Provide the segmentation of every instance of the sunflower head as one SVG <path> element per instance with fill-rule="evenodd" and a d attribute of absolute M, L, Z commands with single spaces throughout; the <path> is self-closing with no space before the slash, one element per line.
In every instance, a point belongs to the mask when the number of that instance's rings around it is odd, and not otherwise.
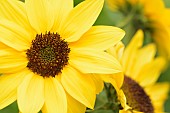
<path fill-rule="evenodd" d="M 69 57 L 68 56 L 70 49 L 67 42 L 61 39 L 60 35 L 52 33 L 49 32 L 49 33 L 44 34 L 36 35 L 35 39 L 32 41 L 32 45 L 31 45 L 30 49 L 28 49 L 26 53 L 29 61 L 27 65 L 28 68 L 35 73 L 39 74 L 44 77 L 48 77 L 50 76 L 55 77 L 55 75 L 58 75 L 64 67 L 66 65 L 67 65 Z"/>
<path fill-rule="evenodd" d="M 166 8 L 163 0 L 122 0 L 123 3 L 121 3 L 117 0 L 107 0 L 108 2 L 109 7 L 114 11 L 118 11 L 121 12 L 121 13 L 125 19 L 125 20 L 123 21 L 128 22 L 123 26 L 120 27 L 124 27 L 127 25 L 132 25 L 133 27 L 136 31 L 140 29 L 142 29 L 146 35 L 149 37 L 145 37 L 146 42 L 155 42 L 158 49 L 159 54 L 163 56 L 168 59 L 170 59 L 170 45 L 169 47 L 170 39 L 170 32 L 169 28 L 170 24 L 170 12 L 169 8 Z M 116 9 L 114 8 L 115 6 L 116 8 Z"/>
<path fill-rule="evenodd" d="M 122 87 L 122 91 L 123 90 L 127 100 L 127 104 L 133 108 L 131 109 L 138 111 L 146 113 L 154 113 L 154 109 L 152 104 L 151 101 L 150 97 L 148 96 L 144 90 L 137 82 L 130 78 L 126 76 L 125 75 L 124 83 Z"/>
<path fill-rule="evenodd" d="M 125 49 L 123 52 L 122 49 L 118 49 L 119 45 L 114 46 L 114 48 L 109 49 L 109 53 L 115 56 L 115 53 L 117 53 L 117 57 L 118 56 L 124 70 L 124 82 L 120 90 L 118 91 L 117 91 L 119 99 L 124 110 L 120 110 L 120 113 L 138 112 L 149 113 L 159 113 L 164 111 L 163 109 L 164 103 L 168 95 L 169 88 L 169 84 L 167 83 L 156 83 L 157 79 L 159 78 L 160 74 L 164 69 L 166 63 L 164 58 L 162 57 L 155 57 L 156 52 L 156 48 L 154 44 L 149 44 L 143 47 L 142 48 L 143 42 L 143 33 L 140 29 L 135 35 L 129 44 Z M 118 55 L 119 52 L 120 54 L 120 50 L 122 51 L 122 55 Z"/>
<path fill-rule="evenodd" d="M 103 81 L 98 76 L 94 76 L 90 73 L 101 74 L 112 74 L 122 72 L 121 64 L 117 60 L 104 51 L 113 46 L 121 40 L 125 34 L 124 31 L 119 28 L 110 26 L 92 26 L 96 20 L 100 13 L 104 4 L 104 0 L 86 0 L 74 7 L 73 4 L 73 0 L 26 0 L 22 2 L 18 0 L 0 0 L 0 65 L 0 73 L 4 73 L 0 77 L 0 110 L 17 100 L 18 106 L 21 113 L 38 113 L 40 110 L 44 113 L 84 113 L 87 107 L 93 109 L 97 93 L 101 91 L 103 87 L 97 87 L 103 85 Z M 121 75 L 121 82 L 117 82 L 120 84 L 123 82 Z M 119 76 L 115 77 L 118 81 Z"/>

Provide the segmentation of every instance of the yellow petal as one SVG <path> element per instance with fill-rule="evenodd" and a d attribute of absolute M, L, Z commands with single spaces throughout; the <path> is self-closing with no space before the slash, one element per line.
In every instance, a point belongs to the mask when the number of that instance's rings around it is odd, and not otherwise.
<path fill-rule="evenodd" d="M 117 57 L 120 61 L 121 59 L 122 58 L 125 46 L 124 45 L 122 42 L 119 42 L 119 43 L 115 45 L 115 49 L 117 56 Z"/>
<path fill-rule="evenodd" d="M 10 46 L 5 45 L 4 43 L 0 42 L 0 50 L 8 48 Z"/>
<path fill-rule="evenodd" d="M 23 79 L 28 73 L 24 70 L 22 71 L 14 74 L 2 75 L 0 77 L 0 96 L 1 94 L 0 99 L 0 109 L 2 109 L 7 106 L 13 102 L 17 99 L 17 88 L 22 81 Z"/>
<path fill-rule="evenodd" d="M 95 101 L 96 96 L 95 87 L 95 86 L 92 79 L 91 79 L 89 75 L 85 75 L 79 72 L 70 66 L 66 67 L 65 67 L 62 73 L 61 77 L 61 81 L 63 86 L 68 93 L 70 95 L 75 99 L 83 104 L 88 107 L 93 109 Z"/>
<path fill-rule="evenodd" d="M 19 54 L 20 52 L 12 48 L 1 42 L 0 43 L 0 51 L 4 51 L 4 54 L 0 52 L 0 56 L 9 55 L 15 54 Z"/>
<path fill-rule="evenodd" d="M 139 30 L 132 39 L 128 46 L 126 48 L 123 55 L 122 60 L 122 64 L 126 75 L 128 76 L 132 74 L 132 70 L 135 60 L 136 60 L 137 50 L 142 46 L 143 42 L 143 32 L 140 30 Z"/>
<path fill-rule="evenodd" d="M 103 79 L 104 81 L 112 84 L 112 85 L 115 89 L 117 93 L 118 99 L 120 102 L 122 106 L 125 110 L 130 109 L 130 107 L 126 104 L 127 102 L 126 97 L 124 93 L 120 88 L 119 86 L 118 88 L 118 85 L 114 79 L 112 78 L 105 77 L 105 79 L 103 76 Z"/>
<path fill-rule="evenodd" d="M 0 58 L 2 56 L 6 56 L 16 54 L 20 54 L 18 51 L 10 47 L 5 44 L 0 42 Z"/>
<path fill-rule="evenodd" d="M 170 88 L 170 84 L 168 83 L 157 83 L 157 84 L 150 86 L 146 88 L 145 89 L 145 90 L 151 99 L 152 103 L 154 107 L 155 113 L 160 113 L 164 111 L 164 104 L 166 100 L 168 97 L 168 93 L 170 89 L 168 88 Z"/>
<path fill-rule="evenodd" d="M 165 23 L 169 26 L 170 24 L 170 20 L 169 22 L 170 18 L 170 8 L 166 8 L 164 12 L 164 14 L 163 19 Z"/>
<path fill-rule="evenodd" d="M 117 92 L 120 90 L 120 86 L 119 88 L 116 82 L 113 78 L 109 77 L 105 76 L 107 77 L 101 76 L 101 78 L 104 82 L 111 83 L 113 87 L 114 87 Z"/>
<path fill-rule="evenodd" d="M 26 76 L 23 81 L 18 88 L 17 97 L 19 99 L 17 99 L 19 110 L 24 113 L 35 113 L 39 112 L 42 107 L 44 103 L 44 78 L 38 75 L 33 74 L 35 73 L 30 72 L 28 76 L 27 74 L 27 78 Z"/>
<path fill-rule="evenodd" d="M 78 5 L 72 10 L 64 21 L 62 25 L 61 26 L 61 31 L 60 29 L 59 33 L 66 41 L 70 42 L 77 41 L 86 31 L 90 29 L 90 28 L 94 23 L 99 15 L 100 11 L 101 12 L 104 2 L 104 0 L 87 0 L 82 2 Z"/>
<path fill-rule="evenodd" d="M 104 86 L 103 80 L 101 79 L 99 75 L 95 74 L 92 74 L 90 75 L 94 82 L 96 87 L 95 90 L 96 88 L 96 94 L 98 94 L 103 90 Z"/>
<path fill-rule="evenodd" d="M 136 62 L 134 63 L 132 72 L 131 77 L 135 79 L 136 78 L 137 78 L 140 71 L 143 66 L 148 63 L 152 61 L 153 60 L 156 53 L 156 48 L 155 44 L 148 44 L 148 45 L 140 49 L 139 50 L 137 55 L 136 53 Z"/>
<path fill-rule="evenodd" d="M 0 18 L 2 19 L 6 19 L 15 23 L 16 23 L 26 29 L 29 30 L 31 29 L 30 25 L 28 21 L 25 9 L 24 3 L 18 0 L 0 0 Z"/>
<path fill-rule="evenodd" d="M 114 74 L 105 74 L 99 75 L 101 79 L 105 81 L 109 81 L 110 78 L 112 80 L 113 79 L 117 85 L 118 88 L 121 88 L 123 84 L 124 78 L 124 73 L 118 73 Z M 96 76 L 97 76 L 97 75 L 96 74 Z"/>
<path fill-rule="evenodd" d="M 19 51 L 23 51 L 28 49 L 29 48 L 33 37 L 32 38 L 31 33 L 27 32 L 25 29 L 10 21 L 6 20 L 1 20 L 0 23 L 0 42 L 1 42 Z"/>
<path fill-rule="evenodd" d="M 71 46 L 77 48 L 88 48 L 101 50 L 105 50 L 113 46 L 119 42 L 123 37 L 125 34 L 125 32 L 121 29 L 116 27 L 108 26 L 95 26 L 93 27 L 84 34 L 78 41 L 74 42 Z"/>
<path fill-rule="evenodd" d="M 43 33 L 50 31 L 54 23 L 54 10 L 53 10 L 54 8 L 51 2 L 52 1 L 46 0 L 26 0 L 25 2 L 27 15 L 30 23 L 31 25 L 35 30 L 38 34 Z"/>
<path fill-rule="evenodd" d="M 118 6 L 119 2 L 116 2 L 120 0 L 106 0 L 106 2 L 109 7 L 112 11 L 114 11 L 118 10 Z M 123 5 L 122 4 L 122 6 L 123 6 Z"/>
<path fill-rule="evenodd" d="M 120 6 L 124 6 L 126 2 L 126 0 L 106 0 L 106 2 L 111 10 L 114 11 L 120 10 L 119 9 Z M 129 0 L 131 1 L 133 0 Z"/>
<path fill-rule="evenodd" d="M 19 54 L 14 54 L 10 55 L 12 54 L 3 56 L 0 55 L 0 72 L 3 73 L 13 73 L 23 70 L 25 68 L 26 68 L 28 60 L 27 62 L 27 58 L 18 53 Z"/>
<path fill-rule="evenodd" d="M 154 41 L 155 41 L 158 47 L 158 51 L 160 54 L 161 55 L 162 55 L 167 58 L 170 59 L 170 44 L 169 46 L 170 40 L 170 33 L 169 26 L 165 25 L 164 25 L 157 23 L 156 27 L 155 25 L 155 30 L 153 34 Z"/>
<path fill-rule="evenodd" d="M 55 20 L 54 18 L 54 24 L 51 31 L 56 32 L 58 32 L 60 27 L 62 24 L 64 20 L 72 9 L 73 9 L 73 3 L 74 5 L 73 0 L 51 0 L 54 10 L 54 12 L 55 18 L 54 16 Z"/>
<path fill-rule="evenodd" d="M 164 4 L 163 0 L 142 0 L 144 5 L 145 14 L 148 16 L 150 16 L 160 13 L 162 13 L 165 7 Z"/>
<path fill-rule="evenodd" d="M 119 113 L 144 113 L 142 112 L 136 111 L 131 109 L 127 110 L 119 110 Z M 161 111 L 161 113 L 162 113 L 162 112 Z"/>
<path fill-rule="evenodd" d="M 43 112 L 44 113 L 67 113 L 67 101 L 65 92 L 61 84 L 59 83 L 57 79 L 53 78 L 45 78 L 45 103 L 42 110 Z"/>
<path fill-rule="evenodd" d="M 116 93 L 118 93 L 118 98 L 121 104 L 121 105 L 124 109 L 125 110 L 131 109 L 132 108 L 127 105 L 127 100 L 125 95 L 123 91 L 124 90 L 120 90 Z M 127 112 L 130 113 L 132 112 Z M 126 112 L 125 111 L 125 113 L 126 113 Z M 135 111 L 135 113 L 136 113 L 136 112 Z"/>
<path fill-rule="evenodd" d="M 120 62 L 124 51 L 125 46 L 124 45 L 122 42 L 118 42 L 116 45 L 106 50 L 108 53 L 116 58 L 117 58 Z"/>
<path fill-rule="evenodd" d="M 160 74 L 164 68 L 166 63 L 164 58 L 160 57 L 157 58 L 151 62 L 147 64 L 144 66 L 143 67 L 140 71 L 139 76 L 138 74 L 138 79 L 136 79 L 141 86 L 145 86 L 154 84 L 157 80 L 159 78 Z"/>
<path fill-rule="evenodd" d="M 67 113 L 85 113 L 86 109 L 86 106 L 85 106 L 76 100 L 68 94 L 67 95 L 68 109 Z"/>
<path fill-rule="evenodd" d="M 84 49 L 74 50 L 72 48 L 72 50 L 69 57 L 70 59 L 69 61 L 70 65 L 71 65 L 77 69 L 79 69 L 81 72 L 86 73 L 92 73 L 107 74 L 111 74 L 121 72 L 122 70 L 121 66 L 117 59 L 113 57 L 105 52 L 103 52 L 92 50 L 82 50 Z"/>

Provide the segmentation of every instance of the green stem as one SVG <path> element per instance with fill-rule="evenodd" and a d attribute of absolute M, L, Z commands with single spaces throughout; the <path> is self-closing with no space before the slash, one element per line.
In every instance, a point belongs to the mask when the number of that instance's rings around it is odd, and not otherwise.
<path fill-rule="evenodd" d="M 128 25 L 131 21 L 131 19 L 132 21 L 136 13 L 137 9 L 137 7 L 133 7 L 133 8 L 128 14 L 124 14 L 125 18 L 119 23 L 115 26 L 122 28 Z"/>
<path fill-rule="evenodd" d="M 111 84 L 105 83 L 104 86 L 105 86 L 105 90 L 107 98 L 108 101 L 105 103 L 97 107 L 96 106 L 94 110 L 88 109 L 87 108 L 86 113 L 88 113 L 100 110 L 112 110 L 113 112 L 114 113 L 118 113 L 119 111 L 119 106 L 120 104 L 117 100 L 117 96 L 116 92 L 114 88 Z"/>
<path fill-rule="evenodd" d="M 118 26 L 116 27 L 123 28 L 128 25 L 133 18 L 134 17 L 134 13 L 133 15 L 131 14 L 129 15 L 125 18 L 119 23 L 115 26 Z"/>

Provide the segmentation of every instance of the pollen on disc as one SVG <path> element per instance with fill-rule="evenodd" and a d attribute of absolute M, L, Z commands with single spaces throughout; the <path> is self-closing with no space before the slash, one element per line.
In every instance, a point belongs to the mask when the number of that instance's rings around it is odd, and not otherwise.
<path fill-rule="evenodd" d="M 61 38 L 59 34 L 51 33 L 49 32 L 45 34 L 36 35 L 35 39 L 32 41 L 32 45 L 31 45 L 30 49 L 27 50 L 26 55 L 27 53 L 27 58 L 29 61 L 27 65 L 27 66 L 31 71 L 44 77 L 48 77 L 50 76 L 54 77 L 60 73 L 62 73 L 61 72 L 65 65 L 67 65 L 69 59 L 69 55 L 70 49 L 67 42 Z"/>

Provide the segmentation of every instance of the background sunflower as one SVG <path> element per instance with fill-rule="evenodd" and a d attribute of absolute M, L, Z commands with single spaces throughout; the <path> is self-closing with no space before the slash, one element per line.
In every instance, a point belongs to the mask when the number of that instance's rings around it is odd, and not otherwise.
<path fill-rule="evenodd" d="M 118 13 L 116 14 L 112 12 L 109 10 L 107 5 L 105 3 L 105 5 L 100 15 L 95 23 L 95 25 L 118 25 L 119 21 L 122 20 L 122 16 Z M 166 70 L 162 73 L 158 81 L 158 82 L 162 82 L 167 81 L 165 82 L 170 82 L 170 62 L 169 65 Z M 17 105 L 16 102 L 14 103 L 2 110 L 0 110 L 0 113 L 18 113 Z M 130 38 L 134 35 L 135 29 L 134 30 L 132 26 L 127 26 L 123 28 L 126 32 L 126 34 L 125 39 L 129 39 Z M 169 92 L 169 97 L 165 104 L 165 112 L 170 112 L 170 94 Z M 100 96 L 102 97 L 100 101 L 98 101 L 97 105 L 98 104 L 102 103 L 106 101 L 106 97 L 104 95 Z M 170 0 L 163 0 L 166 6 L 170 8 Z M 101 110 L 99 111 L 93 113 L 113 113 L 110 111 Z M 74 0 L 75 5 L 76 5 L 84 0 Z M 128 40 L 124 40 L 124 43 L 127 44 Z M 23 1 L 25 0 L 21 0 Z"/>

